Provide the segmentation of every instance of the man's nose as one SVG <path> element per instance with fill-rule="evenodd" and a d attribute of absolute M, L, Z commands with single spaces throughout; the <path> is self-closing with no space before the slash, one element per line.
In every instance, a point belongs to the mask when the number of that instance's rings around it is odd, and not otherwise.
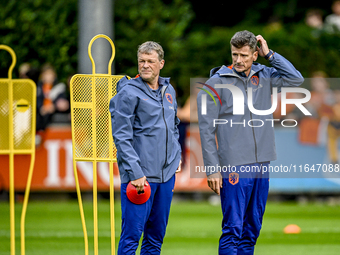
<path fill-rule="evenodd" d="M 241 56 L 237 56 L 237 63 L 238 63 L 242 62 Z"/>

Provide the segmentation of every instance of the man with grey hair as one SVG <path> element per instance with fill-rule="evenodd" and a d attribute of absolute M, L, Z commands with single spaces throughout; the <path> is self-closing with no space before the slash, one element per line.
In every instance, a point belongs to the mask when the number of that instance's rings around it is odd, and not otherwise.
<path fill-rule="evenodd" d="M 160 254 L 168 220 L 175 181 L 175 173 L 181 169 L 181 149 L 178 141 L 179 133 L 177 128 L 178 124 L 176 94 L 174 89 L 167 78 L 160 77 L 160 71 L 165 65 L 163 48 L 156 42 L 148 41 L 139 46 L 137 54 L 139 75 L 133 79 L 126 77 L 120 80 L 117 86 L 117 95 L 111 99 L 110 110 L 112 118 L 112 132 L 117 151 L 117 159 L 121 181 L 121 194 L 122 228 L 118 249 L 118 255 L 127 255 L 134 254 L 138 246 L 142 233 L 144 233 L 140 254 Z M 139 193 L 144 191 L 145 186 L 150 185 L 152 195 L 144 204 L 135 204 L 127 198 L 127 187 L 129 182 L 136 188 Z"/>
<path fill-rule="evenodd" d="M 300 86 L 303 81 L 303 77 L 288 60 L 276 52 L 270 50 L 264 38 L 260 35 L 256 36 L 248 31 L 240 31 L 235 34 L 230 41 L 231 45 L 232 65 L 217 67 L 211 70 L 210 78 L 199 93 L 197 99 L 199 126 L 204 164 L 207 169 L 212 169 L 207 166 L 219 166 L 219 169 L 228 169 L 228 171 L 207 170 L 208 186 L 221 197 L 221 205 L 223 214 L 222 227 L 222 233 L 219 243 L 219 255 L 249 255 L 254 253 L 254 247 L 260 232 L 268 194 L 269 180 L 268 170 L 270 161 L 276 159 L 273 123 L 267 120 L 273 119 L 272 114 L 262 115 L 255 114 L 249 110 L 248 101 L 248 94 L 251 94 L 253 108 L 264 111 L 271 108 L 271 96 L 273 87 L 280 87 Z M 259 55 L 269 61 L 272 67 L 268 67 L 255 62 Z M 244 114 L 234 114 L 234 109 L 239 101 L 244 102 L 241 106 Z M 224 125 L 216 124 L 215 119 L 220 120 Z M 210 93 L 211 97 L 207 96 L 206 91 Z"/>

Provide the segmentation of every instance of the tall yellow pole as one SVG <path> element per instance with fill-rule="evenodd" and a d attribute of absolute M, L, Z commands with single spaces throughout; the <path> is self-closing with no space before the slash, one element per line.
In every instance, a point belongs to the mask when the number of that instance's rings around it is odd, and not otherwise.
<path fill-rule="evenodd" d="M 9 87 L 8 87 L 9 121 L 8 120 L 9 128 L 9 182 L 9 186 L 10 208 L 10 233 L 11 251 L 11 255 L 15 255 L 15 202 L 14 179 L 14 161 L 13 126 L 13 112 L 13 88 L 12 75 L 12 71 L 16 63 L 16 56 L 13 50 L 9 46 L 2 45 L 2 48 L 6 50 L 11 54 L 12 58 L 12 63 L 9 69 L 8 74 L 8 81 Z"/>
<path fill-rule="evenodd" d="M 75 160 L 73 161 L 74 175 L 75 179 L 76 187 L 77 194 L 79 207 L 80 211 L 82 225 L 84 236 L 85 255 L 87 255 L 89 254 L 88 245 L 88 236 L 87 232 L 85 219 L 83 205 L 81 196 L 81 192 L 79 182 L 77 170 L 76 166 L 76 162 Z"/>
<path fill-rule="evenodd" d="M 114 182 L 113 167 L 113 163 L 109 163 L 110 179 L 110 213 L 111 231 L 111 255 L 114 255 L 115 253 L 115 236 L 114 211 Z"/>
<path fill-rule="evenodd" d="M 33 173 L 35 158 L 35 153 L 33 153 L 31 157 L 30 167 L 27 182 L 26 187 L 25 194 L 22 211 L 21 218 L 21 255 L 25 255 L 25 225 L 26 215 L 28 203 L 29 196 L 31 184 Z"/>

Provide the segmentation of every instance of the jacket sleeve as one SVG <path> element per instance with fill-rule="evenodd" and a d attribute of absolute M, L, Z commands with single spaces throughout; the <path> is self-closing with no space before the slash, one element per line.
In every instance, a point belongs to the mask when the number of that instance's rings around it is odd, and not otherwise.
<path fill-rule="evenodd" d="M 177 116 L 177 101 L 175 97 L 174 101 L 175 111 L 175 117 L 174 124 L 175 122 L 174 131 L 175 129 L 174 135 L 177 140 L 179 140 L 179 133 L 178 126 L 180 122 L 180 120 Z M 176 96 L 176 94 L 174 91 L 174 95 Z"/>
<path fill-rule="evenodd" d="M 109 109 L 111 113 L 112 127 L 112 131 L 113 139 L 117 149 L 117 160 L 122 168 L 124 168 L 119 171 L 127 171 L 131 180 L 135 180 L 143 177 L 144 175 L 140 165 L 140 159 L 133 146 L 133 125 L 135 117 L 135 109 L 139 100 L 136 97 L 129 94 L 126 89 L 122 89 L 116 96 L 111 99 Z"/>
<path fill-rule="evenodd" d="M 201 140 L 201 144 L 203 159 L 207 175 L 213 174 L 217 172 L 217 168 L 220 164 L 218 156 L 216 140 L 215 134 L 216 136 L 217 126 L 214 127 L 214 119 L 218 119 L 219 115 L 220 104 L 215 105 L 214 101 L 203 89 L 197 94 L 197 103 L 198 119 L 200 136 Z M 220 79 L 212 78 L 205 83 L 215 88 L 215 84 L 221 84 Z M 202 109 L 205 105 L 202 105 L 202 99 L 203 95 L 205 97 L 207 102 L 206 107 L 206 114 L 202 114 Z M 213 92 L 214 99 L 218 102 L 217 96 Z M 202 88 L 209 91 L 211 90 L 206 86 Z"/>
<path fill-rule="evenodd" d="M 269 61 L 270 63 L 274 68 L 271 68 L 270 79 L 271 77 L 271 83 L 273 87 L 278 87 L 280 92 L 280 87 L 287 87 L 300 86 L 304 81 L 304 79 L 300 72 L 285 58 L 281 55 L 275 52 L 275 53 Z"/>

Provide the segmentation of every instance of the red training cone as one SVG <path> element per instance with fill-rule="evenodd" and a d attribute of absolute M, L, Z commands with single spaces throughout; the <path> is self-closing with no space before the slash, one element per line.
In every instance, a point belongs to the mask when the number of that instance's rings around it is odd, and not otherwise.
<path fill-rule="evenodd" d="M 135 204 L 142 204 L 146 202 L 149 198 L 151 194 L 151 189 L 149 184 L 146 180 L 147 185 L 144 186 L 144 192 L 138 194 L 136 187 L 134 187 L 129 181 L 126 191 L 127 196 L 130 201 Z"/>

